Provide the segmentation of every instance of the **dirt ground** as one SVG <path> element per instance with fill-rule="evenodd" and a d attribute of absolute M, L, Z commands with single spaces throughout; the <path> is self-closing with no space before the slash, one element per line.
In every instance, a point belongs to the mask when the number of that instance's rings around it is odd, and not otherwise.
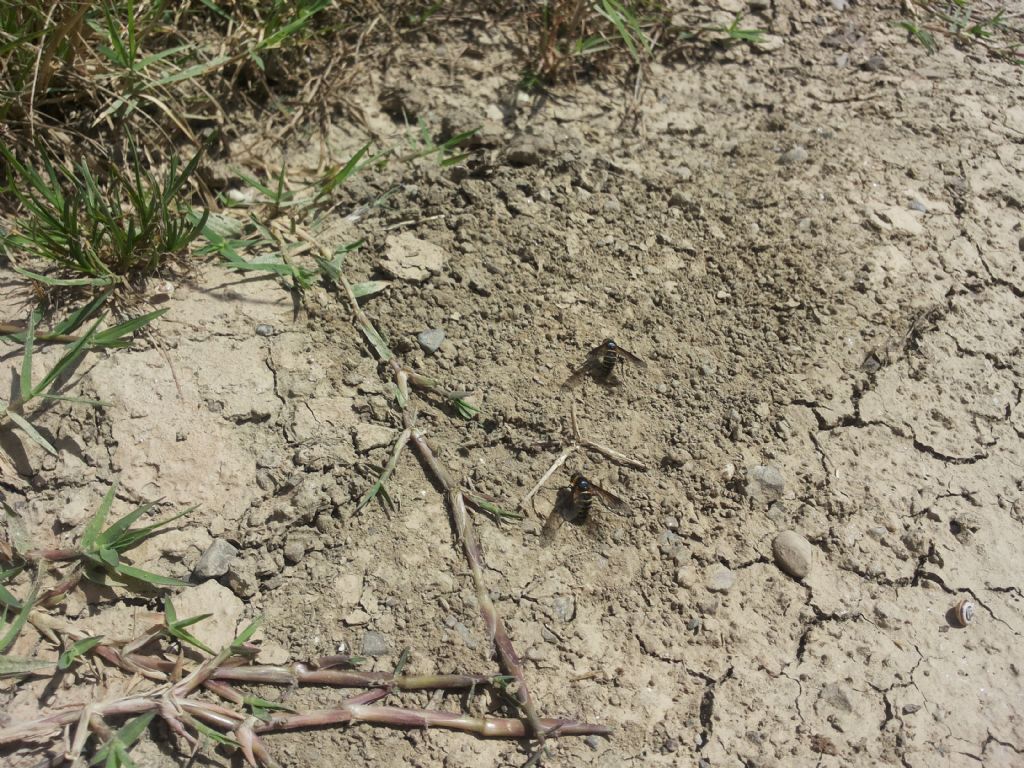
<path fill-rule="evenodd" d="M 366 237 L 345 265 L 353 281 L 379 276 L 381 262 L 407 258 L 412 237 L 440 247 L 444 258 L 423 280 L 399 280 L 365 306 L 406 361 L 455 388 L 472 390 L 483 414 L 467 423 L 425 398 L 418 420 L 451 470 L 513 508 L 558 455 L 573 400 L 585 435 L 649 465 L 646 472 L 615 465 L 598 454 L 574 454 L 514 525 L 474 518 L 486 554 L 488 582 L 542 713 L 611 725 L 613 736 L 551 743 L 550 765 L 807 766 L 1024 766 L 1024 500 L 1024 367 L 1021 356 L 1024 321 L 1024 91 L 1019 68 L 947 43 L 933 56 L 908 42 L 888 4 L 776 0 L 746 20 L 771 32 L 764 42 L 652 68 L 635 102 L 616 83 L 580 84 L 533 110 L 527 97 L 509 98 L 516 64 L 491 28 L 448 28 L 451 37 L 396 52 L 387 70 L 344 99 L 366 115 L 363 127 L 337 118 L 327 139 L 331 157 L 347 158 L 370 137 L 395 144 L 409 132 L 382 109 L 380 94 L 393 87 L 407 112 L 460 131 L 480 125 L 478 153 L 467 167 L 366 171 L 350 182 L 351 202 L 317 238 L 329 248 Z M 200 505 L 179 530 L 156 537 L 134 553 L 137 565 L 184 578 L 215 538 L 240 549 L 228 575 L 185 591 L 178 615 L 216 608 L 220 625 L 196 628 L 200 637 L 232 632 L 252 615 L 265 615 L 264 660 L 306 660 L 347 647 L 374 654 L 372 669 L 390 669 L 408 647 L 411 672 L 489 672 L 495 669 L 467 570 L 440 496 L 411 452 L 404 453 L 391 492 L 398 506 L 353 511 L 400 430 L 387 387 L 339 297 L 317 288 L 300 307 L 280 284 L 207 267 L 174 291 L 154 342 L 91 359 L 79 390 L 113 404 L 104 409 L 61 403 L 36 421 L 62 448 L 58 460 L 6 434 L 3 446 L 31 486 L 22 496 L 29 522 L 45 529 L 57 508 L 56 540 L 69 540 L 115 476 L 122 504 L 162 497 L 175 508 Z M 522 764 L 524 746 L 461 734 L 358 727 L 270 735 L 266 743 L 284 765 L 474 766 Z M 582 468 L 629 503 L 625 515 L 595 506 L 593 527 L 565 526 L 544 548 L 537 534 L 570 470 Z M 613 388 L 591 381 L 566 393 L 559 385 L 590 348 L 608 335 L 649 362 Z M 78 592 L 66 615 L 107 634 L 136 627 L 153 606 L 133 599 L 101 611 Z M 322 148 L 313 127 L 265 155 L 268 167 L 317 166 Z M 779 569 L 772 542 L 787 529 L 809 541 L 810 571 L 801 582 Z M 330 705 L 337 690 L 259 691 L 308 709 Z M 485 698 L 405 695 L 405 704 L 483 711 Z M 180 754 L 149 740 L 135 750 L 144 765 L 178 764 Z M 19 717 L 41 705 L 31 685 L 6 705 Z M 447 338 L 432 356 L 420 351 L 416 334 L 441 327 Z M 949 609 L 965 598 L 977 609 L 969 627 L 956 626 Z M 394 194 L 356 222 L 345 215 L 395 186 Z M 67 683 L 61 702 L 96 690 Z M 211 750 L 197 764 L 230 764 Z"/>

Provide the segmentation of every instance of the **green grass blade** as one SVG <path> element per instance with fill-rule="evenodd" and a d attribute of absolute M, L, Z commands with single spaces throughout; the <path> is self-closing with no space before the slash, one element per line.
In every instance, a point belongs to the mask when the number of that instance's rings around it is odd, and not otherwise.
<path fill-rule="evenodd" d="M 322 190 L 322 194 L 327 194 L 343 184 L 350 176 L 365 166 L 365 164 L 361 165 L 359 163 L 370 147 L 370 143 L 367 143 L 355 153 L 341 169 L 328 175 L 322 182 L 321 186 Z"/>
<path fill-rule="evenodd" d="M 95 636 L 82 639 L 74 643 L 70 648 L 60 655 L 57 665 L 58 670 L 67 670 L 74 662 L 78 657 L 84 654 L 102 642 L 104 636 Z"/>
<path fill-rule="evenodd" d="M 218 744 L 222 745 L 238 747 L 239 745 L 237 741 L 230 737 L 217 731 L 189 715 L 188 720 L 189 724 L 199 732 Z"/>
<path fill-rule="evenodd" d="M 175 637 L 184 643 L 189 644 L 200 649 L 210 654 L 211 656 L 216 655 L 215 651 L 203 643 L 190 633 L 183 629 L 179 626 L 168 629 L 169 634 Z M 202 618 L 208 617 L 213 614 L 205 614 Z"/>
<path fill-rule="evenodd" d="M 109 407 L 113 404 L 106 401 L 102 401 L 79 397 L 49 394 L 42 394 L 37 397 L 46 400 L 52 400 L 103 407 Z"/>
<path fill-rule="evenodd" d="M 121 537 L 135 521 L 155 507 L 151 502 L 138 507 L 115 522 L 100 535 L 96 539 L 96 548 L 112 547 Z"/>
<path fill-rule="evenodd" d="M 372 280 L 353 284 L 351 287 L 354 295 L 357 299 L 367 297 L 383 291 L 391 284 L 387 281 Z"/>
<path fill-rule="evenodd" d="M 481 409 L 461 397 L 451 399 L 459 416 L 465 419 L 469 420 L 478 415 L 481 411 Z"/>
<path fill-rule="evenodd" d="M 52 667 L 52 662 L 37 660 L 23 657 L 19 657 L 7 655 L 0 655 L 0 679 L 22 677 L 30 674 L 36 670 L 48 667 Z"/>
<path fill-rule="evenodd" d="M 262 615 L 251 622 L 232 642 L 230 646 L 232 650 L 236 652 L 240 651 L 260 626 L 263 620 Z"/>
<path fill-rule="evenodd" d="M 34 606 L 38 590 L 38 583 L 34 582 L 29 595 L 23 602 L 20 610 L 13 621 L 8 627 L 7 631 L 0 639 L 0 655 L 7 650 L 17 637 L 27 620 L 30 612 Z"/>
<path fill-rule="evenodd" d="M 89 302 L 82 307 L 71 313 L 51 330 L 51 334 L 56 335 L 60 335 L 71 334 L 81 326 L 94 314 L 101 308 L 112 292 L 110 288 L 101 292 Z"/>
<path fill-rule="evenodd" d="M 118 574 L 127 578 L 156 586 L 166 586 L 170 587 L 179 586 L 189 586 L 188 582 L 177 579 L 156 574 L 120 562 L 113 570 Z"/>
<path fill-rule="evenodd" d="M 167 308 L 153 311 L 99 332 L 94 335 L 93 342 L 96 346 L 111 346 L 120 345 L 123 337 L 133 334 L 137 331 L 165 314 L 168 310 Z"/>
<path fill-rule="evenodd" d="M 92 343 L 95 333 L 104 318 L 100 317 L 83 336 L 70 347 L 43 379 L 32 391 L 37 394 L 46 391 L 63 372 L 75 363 Z"/>
<path fill-rule="evenodd" d="M 170 598 L 168 597 L 163 599 L 163 603 L 165 618 L 165 622 L 169 629 L 169 627 L 177 622 L 176 611 Z"/>
<path fill-rule="evenodd" d="M 108 490 L 96 512 L 83 531 L 79 546 L 83 552 L 93 552 L 97 547 L 97 541 L 113 502 L 118 485 L 116 480 Z"/>
<path fill-rule="evenodd" d="M 35 336 L 35 331 L 40 315 L 37 311 L 31 312 L 25 334 L 25 346 L 21 370 L 20 389 L 22 402 L 26 402 L 32 398 L 32 359 Z"/>
<path fill-rule="evenodd" d="M 285 704 L 270 701 L 254 695 L 245 695 L 243 698 L 243 705 L 249 707 L 255 717 L 261 720 L 267 720 L 271 711 L 281 711 L 296 712 L 297 710 Z"/>
<path fill-rule="evenodd" d="M 100 746 L 89 763 L 90 768 L 104 763 L 111 765 L 110 757 L 115 757 L 114 765 L 124 764 L 122 760 L 127 760 L 126 750 L 137 741 L 142 734 L 148 727 L 156 712 L 147 712 L 133 719 L 119 729 L 109 740 Z"/>
<path fill-rule="evenodd" d="M 382 361 L 387 361 L 393 356 L 386 341 L 383 337 L 372 325 L 360 323 L 359 327 L 375 350 Z"/>
<path fill-rule="evenodd" d="M 55 278 L 37 273 L 20 267 L 14 266 L 14 271 L 24 276 L 49 286 L 112 286 L 118 279 L 114 276 L 99 278 Z"/>
<path fill-rule="evenodd" d="M 7 411 L 6 415 L 15 424 L 31 439 L 50 454 L 57 456 L 58 454 L 57 450 L 37 431 L 33 425 L 20 415 L 12 411 Z"/>
<path fill-rule="evenodd" d="M 209 61 L 194 65 L 182 70 L 163 77 L 153 82 L 150 87 L 150 90 L 175 83 L 185 80 L 191 80 L 215 71 L 231 60 L 229 56 L 219 56 Z"/>
<path fill-rule="evenodd" d="M 299 10 L 298 16 L 290 22 L 279 28 L 265 38 L 253 49 L 253 53 L 275 47 L 305 26 L 311 17 L 330 5 L 330 0 L 317 0 L 312 4 Z"/>
<path fill-rule="evenodd" d="M 118 552 L 125 552 L 133 548 L 150 536 L 162 528 L 164 528 L 174 521 L 188 514 L 194 510 L 193 506 L 169 517 L 144 527 L 127 531 L 116 539 L 112 545 Z"/>
<path fill-rule="evenodd" d="M 16 598 L 3 586 L 8 580 L 22 571 L 25 566 L 18 566 L 0 572 L 0 603 L 9 608 L 17 610 L 21 608 L 21 602 Z"/>

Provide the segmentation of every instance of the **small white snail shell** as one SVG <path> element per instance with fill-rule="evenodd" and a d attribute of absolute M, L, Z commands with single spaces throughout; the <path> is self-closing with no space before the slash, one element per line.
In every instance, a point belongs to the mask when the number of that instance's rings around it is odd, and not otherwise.
<path fill-rule="evenodd" d="M 957 602 L 953 609 L 953 617 L 957 626 L 962 627 L 967 627 L 973 621 L 975 612 L 975 607 L 973 603 L 966 599 Z"/>

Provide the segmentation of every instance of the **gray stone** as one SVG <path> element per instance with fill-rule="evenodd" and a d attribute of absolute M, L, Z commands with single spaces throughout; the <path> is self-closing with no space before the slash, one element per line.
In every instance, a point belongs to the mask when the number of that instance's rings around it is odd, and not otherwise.
<path fill-rule="evenodd" d="M 908 207 L 912 210 L 917 211 L 921 213 L 927 213 L 928 211 L 927 205 L 921 200 L 915 197 L 909 202 Z"/>
<path fill-rule="evenodd" d="M 812 562 L 812 546 L 802 535 L 788 529 L 778 534 L 773 541 L 772 548 L 775 562 L 782 571 L 796 579 L 801 580 L 806 577 L 810 570 Z"/>
<path fill-rule="evenodd" d="M 768 502 L 774 501 L 782 497 L 785 489 L 785 481 L 780 471 L 775 467 L 758 465 L 751 467 L 747 474 L 746 493 L 751 498 Z"/>
<path fill-rule="evenodd" d="M 235 595 L 246 600 L 256 594 L 259 584 L 256 574 L 255 564 L 251 560 L 235 558 L 229 568 L 226 578 L 227 585 Z"/>
<path fill-rule="evenodd" d="M 698 579 L 697 569 L 691 565 L 686 565 L 677 569 L 675 576 L 675 581 L 678 585 L 688 589 L 693 587 L 697 583 Z"/>
<path fill-rule="evenodd" d="M 440 327 L 423 331 L 417 335 L 417 340 L 421 348 L 428 354 L 432 354 L 438 350 L 445 339 L 445 332 Z"/>
<path fill-rule="evenodd" d="M 675 168 L 671 171 L 678 180 L 682 182 L 687 182 L 691 180 L 693 176 L 693 171 L 687 166 L 683 165 Z"/>
<path fill-rule="evenodd" d="M 238 552 L 237 548 L 229 542 L 223 539 L 214 539 L 200 558 L 193 571 L 193 580 L 200 580 L 219 577 L 225 575 Z"/>
<path fill-rule="evenodd" d="M 266 337 L 272 336 L 276 334 L 276 329 L 272 325 L 266 324 L 258 324 L 255 328 L 256 335 Z"/>
<path fill-rule="evenodd" d="M 589 735 L 584 739 L 584 743 L 591 749 L 596 751 L 599 747 L 601 742 L 600 737 L 593 735 Z"/>
<path fill-rule="evenodd" d="M 356 450 L 360 453 L 365 453 L 377 448 L 389 446 L 395 438 L 395 430 L 379 424 L 360 424 L 355 427 L 354 438 Z"/>
<path fill-rule="evenodd" d="M 825 685 L 820 695 L 821 700 L 822 700 L 836 709 L 848 713 L 852 713 L 854 708 L 852 701 L 846 688 L 837 683 Z"/>
<path fill-rule="evenodd" d="M 778 161 L 781 164 L 786 165 L 801 164 L 805 162 L 809 159 L 809 154 L 806 149 L 798 145 L 789 150 L 781 155 Z"/>
<path fill-rule="evenodd" d="M 379 265 L 384 272 L 398 279 L 413 282 L 422 282 L 441 272 L 447 260 L 447 254 L 441 247 L 416 237 L 409 232 L 398 235 L 389 236 L 386 241 L 386 257 Z"/>
<path fill-rule="evenodd" d="M 706 587 L 710 592 L 724 593 L 728 592 L 734 584 L 736 578 L 734 573 L 726 567 L 721 565 L 716 565 L 710 570 L 706 579 Z"/>
<path fill-rule="evenodd" d="M 469 648 L 476 648 L 478 644 L 470 629 L 463 622 L 456 621 L 453 627 L 460 637 L 465 645 Z"/>
<path fill-rule="evenodd" d="M 390 645 L 387 637 L 379 632 L 370 630 L 363 633 L 361 648 L 361 652 L 363 656 L 376 657 L 386 655 L 390 650 Z"/>
<path fill-rule="evenodd" d="M 575 614 L 575 604 L 572 596 L 559 596 L 554 598 L 553 603 L 553 611 L 555 618 L 564 623 L 571 621 Z"/>
<path fill-rule="evenodd" d="M 921 709 L 921 706 L 916 704 L 907 704 L 902 707 L 902 713 L 905 715 L 909 715 L 913 714 L 917 712 Z"/>
<path fill-rule="evenodd" d="M 552 154 L 556 148 L 553 139 L 547 135 L 534 135 L 522 134 L 511 142 L 506 155 L 509 164 L 516 166 L 521 166 L 538 164 L 544 156 Z"/>
<path fill-rule="evenodd" d="M 296 564 L 301 561 L 305 554 L 306 550 L 305 543 L 301 537 L 289 536 L 284 547 L 284 557 L 286 562 L 290 564 Z"/>

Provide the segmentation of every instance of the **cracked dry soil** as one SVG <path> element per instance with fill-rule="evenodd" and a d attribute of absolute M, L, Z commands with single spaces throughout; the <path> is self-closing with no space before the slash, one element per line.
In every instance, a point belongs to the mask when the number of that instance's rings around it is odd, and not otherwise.
<path fill-rule="evenodd" d="M 514 504 L 547 468 L 575 397 L 587 435 L 651 466 L 643 473 L 588 455 L 587 471 L 630 503 L 625 516 L 596 508 L 594 531 L 564 525 L 553 545 L 540 548 L 537 533 L 570 467 L 558 472 L 519 526 L 476 521 L 488 562 L 487 578 L 542 712 L 612 725 L 611 739 L 553 743 L 552 765 L 893 766 L 1024 766 L 1024 576 L 1024 414 L 1022 410 L 1024 93 L 1017 68 L 947 44 L 932 56 L 908 44 L 883 3 L 857 4 L 842 11 L 781 0 L 761 20 L 782 42 L 761 53 L 738 48 L 700 62 L 654 67 L 632 112 L 618 89 L 581 84 L 532 115 L 525 105 L 505 123 L 501 109 L 515 63 L 475 26 L 397 56 L 373 87 L 353 94 L 377 137 L 397 142 L 406 130 L 381 111 L 377 93 L 396 84 L 413 93 L 427 119 L 481 129 L 478 159 L 467 169 L 365 174 L 349 185 L 353 209 L 399 183 L 386 205 L 355 225 L 338 218 L 317 237 L 329 248 L 365 236 L 346 266 L 351 279 L 371 278 L 387 252 L 390 224 L 444 249 L 444 266 L 422 283 L 398 281 L 366 309 L 417 369 L 478 394 L 483 416 L 467 424 L 425 401 L 418 418 L 447 464 L 479 489 Z M 13 454 L 32 482 L 25 513 L 42 529 L 58 507 L 57 537 L 69 537 L 115 475 L 126 500 L 163 497 L 175 505 L 202 505 L 180 531 L 159 536 L 138 551 L 137 564 L 183 577 L 215 537 L 240 548 L 222 597 L 242 616 L 265 615 L 265 659 L 301 660 L 374 641 L 373 668 L 389 669 L 408 646 L 412 672 L 493 670 L 471 586 L 438 493 L 407 451 L 391 489 L 398 509 L 352 511 L 398 431 L 387 390 L 337 296 L 316 290 L 297 319 L 291 298 L 276 283 L 237 278 L 211 265 L 175 292 L 160 332 L 167 348 L 118 352 L 90 366 L 82 391 L 114 404 L 101 412 L 61 403 L 39 420 L 64 450 L 54 462 L 23 441 Z M 523 761 L 520 746 L 443 732 L 404 732 L 363 726 L 270 736 L 266 743 L 285 765 L 508 765 Z M 619 386 L 558 390 L 571 365 L 607 335 L 649 361 Z M 812 542 L 812 570 L 801 583 L 784 574 L 773 561 L 772 540 L 789 528 Z M 341 123 L 328 136 L 335 157 L 348 157 L 366 138 Z M 327 706 L 338 694 L 306 689 L 279 693 L 298 707 Z M 67 604 L 68 617 L 101 623 L 110 615 L 78 597 Z M 436 326 L 448 336 L 435 356 L 423 356 L 414 336 Z M 966 596 L 978 612 L 966 630 L 951 625 L 948 609 Z M 785 486 L 765 488 L 750 476 L 757 465 L 779 469 Z M 34 710 L 39 691 L 30 687 L 6 705 L 15 714 Z M 150 764 L 175 764 L 172 754 L 148 743 L 139 748 Z M 316 167 L 318 144 L 278 147 Z M 130 625 L 145 608 L 122 604 L 115 622 Z M 445 700 L 413 695 L 403 700 L 443 708 Z"/>

